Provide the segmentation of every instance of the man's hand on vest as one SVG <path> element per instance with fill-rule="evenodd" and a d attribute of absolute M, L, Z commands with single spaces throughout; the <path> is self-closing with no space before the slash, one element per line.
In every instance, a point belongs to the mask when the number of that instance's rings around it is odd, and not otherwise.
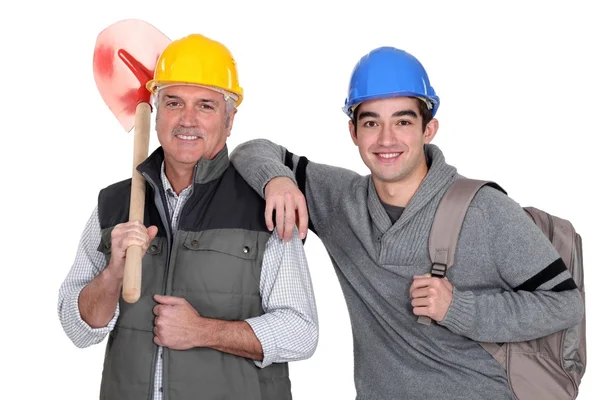
<path fill-rule="evenodd" d="M 247 321 L 227 321 L 203 317 L 190 305 L 186 299 L 177 297 L 160 295 L 156 294 L 154 298 L 158 304 L 152 309 L 155 315 L 154 340 L 155 344 L 175 350 L 185 350 L 197 347 L 205 347 L 254 360 L 263 360 L 264 355 L 261 343 Z"/>
<path fill-rule="evenodd" d="M 186 350 L 194 347 L 198 347 L 198 338 L 204 318 L 192 307 L 186 299 L 172 296 L 156 295 L 153 298 L 159 303 L 152 309 L 155 315 L 154 332 L 154 341 L 157 345 L 176 350 Z"/>
<path fill-rule="evenodd" d="M 414 280 L 410 287 L 409 291 L 413 308 L 413 313 L 418 316 L 426 316 L 438 322 L 444 319 L 452 301 L 453 295 L 453 285 L 445 278 L 431 277 L 422 275 L 420 276 L 413 276 Z"/>
<path fill-rule="evenodd" d="M 115 278 L 122 280 L 124 275 L 125 261 L 126 251 L 128 247 L 133 245 L 142 247 L 143 251 L 146 251 L 150 243 L 156 235 L 159 229 L 155 226 L 151 226 L 147 228 L 141 223 L 136 221 L 117 224 L 111 233 L 111 258 L 107 268 Z"/>

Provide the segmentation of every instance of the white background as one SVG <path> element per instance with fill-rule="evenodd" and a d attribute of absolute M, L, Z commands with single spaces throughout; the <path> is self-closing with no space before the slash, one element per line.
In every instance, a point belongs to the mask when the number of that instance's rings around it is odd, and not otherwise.
<path fill-rule="evenodd" d="M 439 132 L 434 141 L 463 175 L 496 180 L 522 205 L 533 205 L 572 221 L 583 239 L 587 286 L 588 368 L 581 387 L 580 400 L 592 400 L 600 388 L 599 291 L 594 285 L 600 281 L 597 252 L 599 246 L 597 180 L 599 66 L 598 55 L 599 22 L 592 1 L 534 2 L 389 1 L 321 2 L 197 1 L 189 2 L 111 1 L 66 3 L 62 1 L 9 3 L 13 9 L 0 12 L 0 49 L 2 140 L 2 282 L 5 292 L 0 318 L 2 351 L 1 398 L 97 399 L 105 344 L 79 350 L 64 336 L 56 312 L 58 288 L 72 264 L 81 231 L 95 204 L 98 190 L 113 182 L 131 176 L 132 133 L 124 133 L 97 93 L 92 73 L 92 56 L 96 35 L 110 24 L 127 17 L 147 20 L 172 39 L 197 31 L 225 43 L 235 56 L 246 97 L 238 113 L 229 143 L 230 150 L 243 140 L 267 137 L 310 159 L 367 172 L 348 135 L 342 107 L 351 70 L 358 59 L 370 49 L 384 45 L 397 46 L 415 54 L 424 64 L 441 99 Z M 311 232 L 305 246 L 316 292 L 321 331 L 318 349 L 311 359 L 290 365 L 294 399 L 354 399 L 352 345 L 348 314 L 333 268 L 321 243 Z M 151 151 L 157 144 L 152 130 Z"/>

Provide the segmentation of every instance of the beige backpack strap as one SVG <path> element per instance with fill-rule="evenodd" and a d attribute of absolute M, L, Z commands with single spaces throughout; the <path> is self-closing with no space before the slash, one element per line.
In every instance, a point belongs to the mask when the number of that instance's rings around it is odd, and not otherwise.
<path fill-rule="evenodd" d="M 506 363 L 507 361 L 507 353 L 505 347 L 509 345 L 507 344 L 500 345 L 496 343 L 486 342 L 477 342 L 489 353 L 506 369 L 507 367 Z"/>
<path fill-rule="evenodd" d="M 430 258 L 432 262 L 431 276 L 441 278 L 445 277 L 448 269 L 453 265 L 456 246 L 464 218 L 471 202 L 475 195 L 483 186 L 488 185 L 492 186 L 506 193 L 500 186 L 491 181 L 486 181 L 462 178 L 456 180 L 448 189 L 441 200 L 435 215 L 429 238 L 429 248 Z M 422 324 L 429 325 L 431 321 L 430 317 L 420 316 L 417 321 Z"/>

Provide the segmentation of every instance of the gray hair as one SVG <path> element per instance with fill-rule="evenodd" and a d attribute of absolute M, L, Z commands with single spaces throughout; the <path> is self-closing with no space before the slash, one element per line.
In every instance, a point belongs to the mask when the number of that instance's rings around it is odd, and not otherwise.
<path fill-rule="evenodd" d="M 225 127 L 227 128 L 231 128 L 230 123 L 230 121 L 234 111 L 236 110 L 236 105 L 235 100 L 231 97 L 227 95 L 224 95 L 226 102 L 226 109 L 225 114 L 226 112 Z"/>

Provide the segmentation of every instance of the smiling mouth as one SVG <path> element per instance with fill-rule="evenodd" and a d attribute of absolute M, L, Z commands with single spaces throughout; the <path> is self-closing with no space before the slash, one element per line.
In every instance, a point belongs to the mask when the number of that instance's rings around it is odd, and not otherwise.
<path fill-rule="evenodd" d="M 403 153 L 401 152 L 389 152 L 387 153 L 374 153 L 377 157 L 386 160 L 390 160 L 394 159 L 398 157 Z"/>
<path fill-rule="evenodd" d="M 196 140 L 200 138 L 199 136 L 191 135 L 174 135 L 179 139 L 189 141 L 191 141 Z"/>
<path fill-rule="evenodd" d="M 397 152 L 399 153 L 377 153 L 376 152 L 377 156 L 388 159 L 396 157 L 398 157 L 401 153 Z"/>

